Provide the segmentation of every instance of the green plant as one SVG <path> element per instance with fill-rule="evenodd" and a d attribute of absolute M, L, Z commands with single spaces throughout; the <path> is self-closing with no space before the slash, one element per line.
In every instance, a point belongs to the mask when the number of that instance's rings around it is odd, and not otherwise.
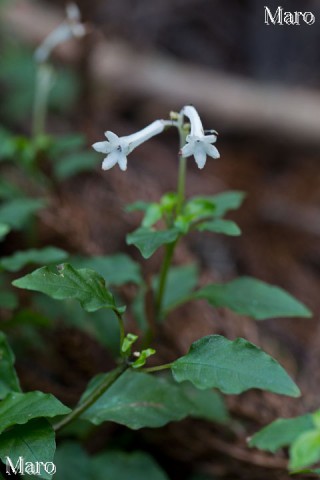
<path fill-rule="evenodd" d="M 256 346 L 241 337 L 232 341 L 220 335 L 213 334 L 199 339 L 191 345 L 189 352 L 172 362 L 158 365 L 156 361 L 155 341 L 157 337 L 157 325 L 166 321 L 168 314 L 184 303 L 204 299 L 214 307 L 226 307 L 237 313 L 261 320 L 273 317 L 310 316 L 310 312 L 305 306 L 281 289 L 252 278 L 244 277 L 222 284 L 211 284 L 198 288 L 197 269 L 191 265 L 171 267 L 176 246 L 191 230 L 206 231 L 228 235 L 240 235 L 240 229 L 235 223 L 224 218 L 228 211 L 238 208 L 244 199 L 243 192 L 227 192 L 212 196 L 199 196 L 189 199 L 185 197 L 186 156 L 194 155 L 200 169 L 204 167 L 207 154 L 217 159 L 220 155 L 213 145 L 217 138 L 216 131 L 204 132 L 200 118 L 194 107 L 186 106 L 178 113 L 172 113 L 170 120 L 158 120 L 139 132 L 121 138 L 107 131 L 107 141 L 94 144 L 95 149 L 106 154 L 102 168 L 107 169 L 118 163 L 123 171 L 127 166 L 127 155 L 146 140 L 168 128 L 177 128 L 180 138 L 179 170 L 177 192 L 165 194 L 158 203 L 138 202 L 128 207 L 127 211 L 142 210 L 144 214 L 140 228 L 127 235 L 127 243 L 138 248 L 146 260 L 159 248 L 164 247 L 162 267 L 151 283 L 144 280 L 138 265 L 126 255 L 89 258 L 75 257 L 57 267 L 45 266 L 13 281 L 15 287 L 43 293 L 55 300 L 76 300 L 89 316 L 102 312 L 98 325 L 102 326 L 112 320 L 118 322 L 118 334 L 113 336 L 110 348 L 115 354 L 117 365 L 113 370 L 99 374 L 91 380 L 76 406 L 71 411 L 52 396 L 36 392 L 22 393 L 14 367 L 14 357 L 4 334 L 2 338 L 3 375 L 0 390 L 3 399 L 0 405 L 0 458 L 8 463 L 8 457 L 16 466 L 21 457 L 32 466 L 38 461 L 54 462 L 55 436 L 79 420 L 98 425 L 106 421 L 113 421 L 134 430 L 146 427 L 160 427 L 171 421 L 179 420 L 189 415 L 218 422 L 228 422 L 229 418 L 221 396 L 217 390 L 225 394 L 239 394 L 249 389 L 256 388 L 294 397 L 300 396 L 299 388 L 276 360 Z M 132 469 L 155 469 L 153 478 L 165 478 L 149 458 L 141 454 L 125 457 L 120 453 L 113 456 L 120 461 L 112 474 L 118 478 L 128 478 L 127 470 L 122 471 L 124 459 Z M 46 255 L 68 255 L 64 252 L 48 250 L 19 253 L 1 260 L 1 268 L 14 271 L 29 261 L 43 261 Z M 91 478 L 83 473 L 92 469 L 108 469 L 108 454 L 92 457 L 82 454 L 81 478 Z M 78 444 L 62 444 L 56 457 L 62 471 L 80 449 Z M 116 287 L 131 281 L 137 285 L 137 296 L 131 305 L 124 305 Z M 126 313 L 130 308 L 138 324 L 135 333 L 127 330 Z M 41 478 L 51 478 L 51 473 L 43 468 L 40 473 Z M 151 308 L 144 309 L 146 295 L 152 299 Z M 152 366 L 147 362 L 153 357 Z"/>

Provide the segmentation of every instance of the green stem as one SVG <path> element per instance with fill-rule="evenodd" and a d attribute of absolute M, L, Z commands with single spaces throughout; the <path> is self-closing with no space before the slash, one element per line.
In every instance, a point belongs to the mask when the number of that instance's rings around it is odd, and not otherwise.
<path fill-rule="evenodd" d="M 164 296 L 168 274 L 173 256 L 175 248 L 180 237 L 179 237 L 173 242 L 166 245 L 165 255 L 163 263 L 161 268 L 158 292 L 157 293 L 155 306 L 156 316 L 158 320 L 161 318 L 163 298 Z M 177 191 L 177 197 L 176 218 L 181 212 L 185 199 L 186 168 L 186 158 L 180 155 L 179 164 L 178 182 Z M 187 133 L 184 127 L 183 118 L 178 121 L 177 127 L 179 132 L 180 142 L 180 148 L 184 147 Z"/>
<path fill-rule="evenodd" d="M 52 86 L 52 70 L 50 66 L 46 64 L 39 64 L 37 72 L 35 90 L 35 95 L 33 108 L 32 129 L 32 134 L 35 139 L 38 136 L 43 135 L 45 131 L 45 124 L 47 113 L 48 97 L 50 90 Z"/>
<path fill-rule="evenodd" d="M 164 294 L 167 280 L 168 273 L 170 268 L 171 262 L 173 255 L 178 239 L 173 242 L 166 245 L 165 250 L 165 255 L 164 260 L 161 267 L 159 285 L 156 300 L 156 316 L 158 320 L 160 319 Z"/>
<path fill-rule="evenodd" d="M 61 421 L 53 425 L 53 427 L 56 432 L 59 431 L 81 416 L 81 414 L 85 411 L 99 399 L 112 385 L 128 367 L 125 365 L 121 365 L 106 375 L 105 380 L 94 389 L 84 402 L 75 407 L 73 411 L 69 414 L 64 417 Z"/>
<path fill-rule="evenodd" d="M 139 371 L 142 371 L 146 373 L 151 373 L 164 370 L 166 369 L 170 369 L 172 365 L 172 363 L 167 363 L 169 364 L 165 364 L 158 366 L 151 367 L 145 368 L 143 368 Z"/>
<path fill-rule="evenodd" d="M 125 331 L 123 317 L 121 313 L 116 309 L 113 310 L 116 315 L 118 321 L 120 332 L 120 354 L 123 358 L 124 357 L 126 356 L 124 352 L 122 352 L 122 347 L 125 336 Z"/>

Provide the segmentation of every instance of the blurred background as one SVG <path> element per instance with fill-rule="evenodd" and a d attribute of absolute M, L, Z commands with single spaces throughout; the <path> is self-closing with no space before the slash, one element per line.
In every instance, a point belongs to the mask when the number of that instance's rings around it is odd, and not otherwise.
<path fill-rule="evenodd" d="M 175 479 L 186 479 L 191 469 L 207 478 L 282 479 L 290 478 L 280 468 L 282 457 L 275 457 L 274 463 L 267 456 L 246 450 L 245 436 L 280 415 L 289 416 L 319 407 L 320 277 L 320 48 L 320 3 L 315 0 L 293 0 L 280 2 L 285 11 L 312 11 L 317 21 L 311 26 L 264 25 L 264 3 L 250 0 L 77 0 L 89 33 L 82 39 L 59 47 L 53 56 L 56 79 L 50 98 L 47 132 L 57 134 L 80 132 L 86 136 L 88 149 L 93 142 L 102 141 L 105 129 L 123 135 L 132 133 L 157 118 L 167 118 L 170 111 L 191 103 L 199 110 L 205 128 L 219 131 L 217 146 L 222 157 L 218 160 L 208 159 L 205 169 L 199 172 L 192 158 L 188 160 L 187 194 L 213 194 L 228 190 L 243 190 L 248 194 L 242 208 L 230 216 L 242 228 L 242 236 L 234 239 L 212 234 L 194 234 L 179 248 L 175 262 L 196 261 L 200 263 L 203 280 L 225 281 L 238 275 L 251 275 L 283 287 L 309 306 L 314 313 L 313 319 L 272 320 L 258 324 L 225 312 L 212 312 L 206 309 L 182 311 L 163 332 L 163 343 L 176 331 L 181 337 L 171 344 L 173 351 L 184 352 L 191 341 L 209 333 L 222 333 L 230 338 L 245 336 L 276 356 L 294 376 L 303 392 L 302 400 L 285 400 L 263 393 L 242 395 L 241 400 L 229 399 L 229 407 L 239 421 L 239 431 L 232 437 L 213 426 L 187 421 L 157 431 L 140 434 L 138 442 L 153 453 L 159 446 L 158 459 Z M 124 234 L 138 225 L 139 218 L 124 213 L 123 206 L 138 199 L 153 200 L 176 186 L 178 141 L 174 132 L 166 132 L 130 155 L 125 175 L 117 167 L 107 172 L 100 171 L 100 157 L 94 159 L 96 168 L 61 181 L 50 206 L 41 218 L 42 243 L 51 242 L 77 253 L 108 254 L 123 249 L 139 260 L 138 252 L 125 245 Z M 1 2 L 0 93 L 0 124 L 18 134 L 29 135 L 34 88 L 35 68 L 32 53 L 37 45 L 63 19 L 65 1 L 10 0 Z M 162 260 L 158 253 L 144 269 L 152 273 Z M 58 355 L 70 354 L 69 345 L 59 345 Z M 7 254 L 19 240 L 15 237 L 5 248 Z M 274 12 L 279 3 L 270 0 L 266 4 Z M 199 319 L 196 325 L 188 321 L 195 313 Z M 33 385 L 25 366 L 26 385 Z M 78 340 L 87 345 L 88 338 Z M 163 356 L 172 355 L 164 349 Z"/>

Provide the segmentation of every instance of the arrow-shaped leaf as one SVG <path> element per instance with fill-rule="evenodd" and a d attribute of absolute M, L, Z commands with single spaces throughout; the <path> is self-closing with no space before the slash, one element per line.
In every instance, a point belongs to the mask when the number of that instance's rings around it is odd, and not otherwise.
<path fill-rule="evenodd" d="M 74 298 L 79 301 L 81 305 L 86 311 L 91 312 L 95 311 L 101 308 L 108 308 L 115 309 L 115 303 L 112 295 L 105 286 L 105 280 L 93 270 L 87 269 L 75 269 L 69 264 L 64 264 L 59 267 L 58 273 L 54 273 L 47 267 L 43 267 L 13 282 L 14 286 L 44 293 L 55 299 L 60 300 L 70 298 Z"/>
<path fill-rule="evenodd" d="M 126 241 L 128 245 L 135 245 L 140 251 L 143 257 L 147 259 L 152 256 L 155 251 L 161 246 L 175 241 L 178 237 L 179 233 L 179 229 L 173 228 L 167 230 L 157 231 L 150 228 L 142 227 L 127 235 Z"/>
<path fill-rule="evenodd" d="M 188 354 L 173 362 L 171 367 L 173 375 L 176 381 L 181 382 L 188 380 L 200 389 L 217 388 L 227 394 L 237 394 L 253 388 L 265 390 L 280 394 L 296 397 L 300 395 L 299 389 L 278 362 L 255 345 L 241 338 L 231 341 L 220 335 L 209 335 L 193 343 Z"/>
<path fill-rule="evenodd" d="M 43 393 L 38 391 L 23 393 L 9 393 L 0 404 L 0 434 L 6 429 L 16 424 L 25 424 L 34 418 L 49 417 L 54 417 L 60 415 L 64 415 L 70 412 L 70 409 L 64 405 L 56 398 L 52 395 Z"/>
<path fill-rule="evenodd" d="M 201 299 L 205 299 L 212 305 L 216 307 L 227 307 L 237 313 L 250 316 L 255 319 L 260 320 L 276 317 L 310 317 L 311 313 L 309 309 L 281 288 L 273 286 L 256 279 L 249 277 L 241 277 L 224 284 L 214 284 L 206 286 L 194 293 L 193 298 Z"/>

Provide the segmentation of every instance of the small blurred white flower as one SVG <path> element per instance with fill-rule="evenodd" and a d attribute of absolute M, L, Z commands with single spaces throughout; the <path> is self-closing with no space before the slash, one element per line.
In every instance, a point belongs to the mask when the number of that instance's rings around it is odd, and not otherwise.
<path fill-rule="evenodd" d="M 193 106 L 186 106 L 181 110 L 181 114 L 186 116 L 189 118 L 191 126 L 190 134 L 186 138 L 186 143 L 181 150 L 180 154 L 185 157 L 193 155 L 197 164 L 200 169 L 204 167 L 207 155 L 215 159 L 219 158 L 220 155 L 216 147 L 212 145 L 217 139 L 217 132 L 213 130 L 209 131 L 209 135 L 205 135 L 201 120 L 197 111 Z"/>
<path fill-rule="evenodd" d="M 79 7 L 74 3 L 68 3 L 66 7 L 66 19 L 54 30 L 48 35 L 36 50 L 34 56 L 36 61 L 40 63 L 46 62 L 54 48 L 63 43 L 75 37 L 79 38 L 85 35 L 86 31 L 86 27 L 81 21 L 81 17 Z"/>
<path fill-rule="evenodd" d="M 125 171 L 127 168 L 127 155 L 132 152 L 135 148 L 154 136 L 162 132 L 166 126 L 172 126 L 175 122 L 162 120 L 156 120 L 145 128 L 133 134 L 127 136 L 119 137 L 114 133 L 110 131 L 105 132 L 105 135 L 108 141 L 98 142 L 91 146 L 98 152 L 107 154 L 107 156 L 104 160 L 102 166 L 102 170 L 107 170 L 113 167 L 117 162 L 121 170 Z"/>

